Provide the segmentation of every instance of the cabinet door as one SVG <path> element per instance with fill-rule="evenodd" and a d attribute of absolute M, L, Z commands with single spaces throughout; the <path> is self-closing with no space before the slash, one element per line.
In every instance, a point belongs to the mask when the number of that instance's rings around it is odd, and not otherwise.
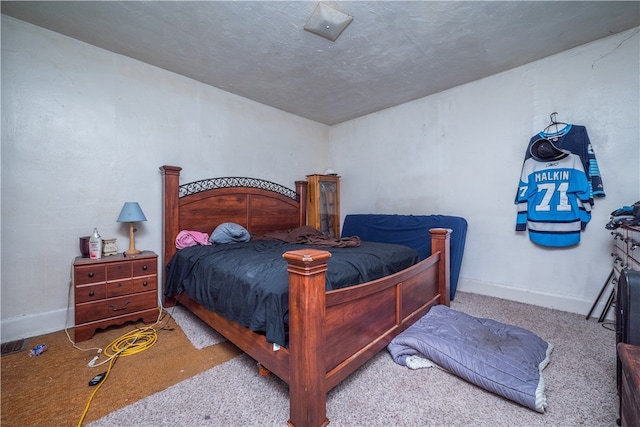
<path fill-rule="evenodd" d="M 337 208 L 338 193 L 337 182 L 333 181 L 321 181 L 319 183 L 319 194 L 320 198 L 319 202 L 320 212 L 320 230 L 326 235 L 333 237 L 339 237 L 336 231 L 339 219 L 338 217 Z"/>
<path fill-rule="evenodd" d="M 627 252 L 626 267 L 632 270 L 640 271 L 640 230 L 636 227 L 626 229 L 626 236 L 625 241 L 627 245 Z"/>
<path fill-rule="evenodd" d="M 308 219 L 309 225 L 321 231 L 324 234 L 336 238 L 340 238 L 340 202 L 339 177 L 331 175 L 308 175 L 309 188 Z"/>

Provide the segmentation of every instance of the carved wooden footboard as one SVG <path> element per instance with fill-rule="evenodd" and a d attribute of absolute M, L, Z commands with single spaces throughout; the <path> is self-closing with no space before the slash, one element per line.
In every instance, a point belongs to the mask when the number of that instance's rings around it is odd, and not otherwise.
<path fill-rule="evenodd" d="M 325 274 L 330 253 L 312 248 L 285 252 L 289 275 L 289 347 L 277 349 L 262 336 L 209 310 L 184 293 L 172 296 L 178 301 L 229 340 L 288 384 L 290 393 L 290 417 L 287 424 L 297 427 L 313 427 L 327 425 L 329 421 L 326 416 L 326 396 L 329 391 L 388 344 L 393 338 L 420 318 L 435 304 L 449 304 L 449 229 L 431 229 L 433 256 L 394 275 L 356 286 L 325 292 Z M 219 223 L 230 221 L 244 225 L 253 235 L 300 226 L 306 224 L 306 188 L 303 182 L 296 182 L 297 195 L 292 198 L 278 186 L 275 192 L 259 183 L 251 182 L 252 187 L 237 187 L 234 181 L 224 181 L 221 188 L 208 184 L 197 184 L 203 190 L 187 191 L 178 183 L 180 167 L 163 166 L 164 206 L 164 266 L 175 252 L 174 240 L 182 228 L 210 233 Z"/>

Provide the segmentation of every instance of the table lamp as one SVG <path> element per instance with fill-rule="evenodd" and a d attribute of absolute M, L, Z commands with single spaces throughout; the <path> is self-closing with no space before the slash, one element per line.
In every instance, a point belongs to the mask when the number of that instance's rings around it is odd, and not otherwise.
<path fill-rule="evenodd" d="M 117 222 L 128 222 L 130 226 L 129 236 L 130 238 L 130 242 L 129 249 L 125 251 L 125 255 L 136 255 L 141 253 L 141 251 L 135 248 L 134 225 L 135 222 L 139 222 L 147 220 L 138 203 L 136 202 L 125 202 L 123 207 L 117 220 Z"/>

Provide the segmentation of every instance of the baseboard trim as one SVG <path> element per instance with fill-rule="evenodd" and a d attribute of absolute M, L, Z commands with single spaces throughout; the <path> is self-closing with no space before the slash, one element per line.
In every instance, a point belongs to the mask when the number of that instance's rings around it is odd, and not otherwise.
<path fill-rule="evenodd" d="M 572 313 L 581 314 L 586 317 L 594 302 L 574 297 L 538 292 L 527 289 L 520 289 L 493 283 L 480 281 L 468 278 L 460 277 L 456 291 L 474 293 L 549 308 Z M 591 314 L 592 318 L 598 318 L 604 309 L 608 298 L 609 294 L 603 295 Z M 606 317 L 607 320 L 615 320 L 614 308 L 611 307 Z"/>
<path fill-rule="evenodd" d="M 473 293 L 525 303 L 548 308 L 579 314 L 586 316 L 594 302 L 573 297 L 537 292 L 527 289 L 520 289 L 498 284 L 460 277 L 457 287 L 457 291 Z M 73 328 L 73 310 L 69 311 L 70 320 L 67 325 L 67 309 L 61 309 L 52 311 L 2 320 L 0 334 L 2 343 L 41 335 L 62 330 L 67 326 Z M 599 317 L 605 306 L 608 294 L 603 296 L 592 312 L 592 317 Z M 614 309 L 612 308 L 608 311 L 607 320 L 614 320 Z"/>
<path fill-rule="evenodd" d="M 64 330 L 67 316 L 67 308 L 58 310 L 6 319 L 2 319 L 1 326 L 1 339 L 2 343 L 21 339 L 25 339 L 57 331 Z M 71 310 L 69 314 L 70 318 L 69 327 L 73 327 L 73 311 Z"/>

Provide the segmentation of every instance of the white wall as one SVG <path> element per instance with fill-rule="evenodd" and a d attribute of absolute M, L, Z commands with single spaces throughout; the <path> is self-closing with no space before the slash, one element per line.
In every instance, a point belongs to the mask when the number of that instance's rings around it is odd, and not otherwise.
<path fill-rule="evenodd" d="M 139 201 L 149 221 L 138 225 L 137 247 L 161 252 L 161 185 L 158 166 L 165 164 L 184 166 L 183 182 L 211 176 L 245 175 L 287 183 L 332 166 L 342 175 L 342 212 L 442 213 L 466 216 L 470 226 L 459 289 L 511 298 L 586 313 L 609 271 L 610 233 L 603 227 L 611 210 L 639 199 L 639 44 L 637 30 L 615 36 L 504 73 L 330 128 L 250 101 L 194 81 L 97 48 L 3 15 L 2 20 L 1 284 L 1 342 L 64 328 L 72 260 L 78 253 L 78 238 L 97 226 L 103 237 L 117 237 L 121 250 L 128 245 L 127 227 L 115 222 L 124 201 Z M 607 198 L 597 202 L 593 219 L 578 248 L 551 251 L 536 247 L 513 231 L 515 216 L 513 199 L 528 138 L 547 124 L 550 112 L 558 111 L 560 119 L 588 126 L 607 190 Z"/>
<path fill-rule="evenodd" d="M 79 254 L 78 237 L 88 235 L 96 226 L 103 237 L 117 237 L 120 250 L 128 248 L 128 227 L 115 221 L 125 201 L 139 201 L 148 221 L 137 226 L 136 247 L 161 252 L 161 178 L 158 167 L 167 164 L 183 166 L 183 182 L 214 176 L 246 176 L 263 178 L 294 187 L 294 181 L 324 170 L 328 163 L 328 127 L 227 93 L 186 78 L 92 46 L 2 15 L 2 195 L 2 249 L 1 290 L 2 342 L 61 329 L 65 324 L 72 261 Z M 71 309 L 69 325 L 74 325 Z"/>
<path fill-rule="evenodd" d="M 586 314 L 611 270 L 611 234 L 604 227 L 614 209 L 640 200 L 639 166 L 640 162 L 640 85 L 639 32 L 637 28 L 497 75 L 335 126 L 331 130 L 334 169 L 342 176 L 341 193 L 341 213 L 453 214 L 465 217 L 469 223 L 466 247 L 458 289 L 536 304 Z M 597 200 L 591 222 L 577 247 L 558 249 L 543 248 L 530 242 L 526 234 L 514 232 L 516 208 L 513 202 L 528 139 L 546 126 L 551 112 L 558 112 L 558 120 L 586 126 L 597 156 L 607 196 Z"/>

